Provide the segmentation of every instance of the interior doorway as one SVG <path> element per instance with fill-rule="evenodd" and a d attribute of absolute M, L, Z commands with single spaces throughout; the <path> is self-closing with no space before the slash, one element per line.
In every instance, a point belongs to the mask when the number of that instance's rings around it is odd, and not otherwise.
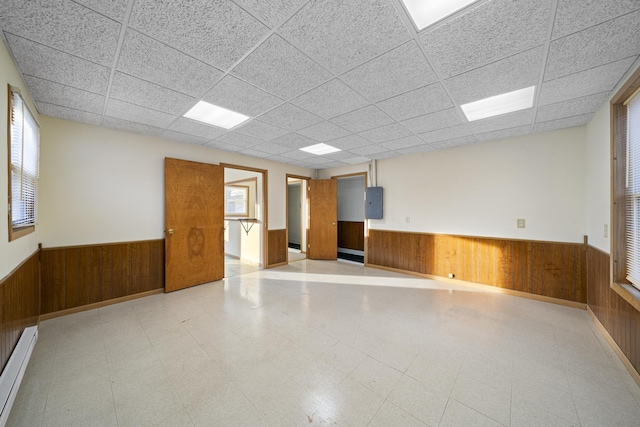
<path fill-rule="evenodd" d="M 225 269 L 224 278 L 232 277 L 257 271 L 264 268 L 264 244 L 265 204 L 264 177 L 261 171 L 225 165 L 224 172 L 224 241 Z"/>
<path fill-rule="evenodd" d="M 309 213 L 308 215 L 308 209 L 306 185 L 308 178 L 289 175 L 287 175 L 287 242 L 288 253 L 287 254 L 287 262 L 292 262 L 306 259 L 307 233 Z"/>
<path fill-rule="evenodd" d="M 365 189 L 368 175 L 364 172 L 361 173 L 331 177 L 337 179 L 338 229 L 338 241 L 337 254 L 339 259 L 365 264 L 365 241 L 366 231 L 365 208 Z"/>

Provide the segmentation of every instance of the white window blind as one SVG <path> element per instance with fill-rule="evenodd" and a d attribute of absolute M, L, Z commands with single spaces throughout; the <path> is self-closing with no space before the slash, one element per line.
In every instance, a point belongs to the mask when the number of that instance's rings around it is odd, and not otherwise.
<path fill-rule="evenodd" d="M 625 103 L 627 109 L 626 122 L 622 124 L 627 128 L 627 166 L 626 189 L 626 246 L 627 268 L 627 279 L 636 287 L 640 289 L 640 98 L 637 94 Z"/>
<path fill-rule="evenodd" d="M 10 91 L 10 109 L 9 113 L 10 139 L 10 174 L 11 200 L 10 205 L 11 223 L 13 230 L 34 225 L 36 221 L 37 206 L 36 202 L 39 171 L 39 127 L 18 91 L 11 86 Z"/>

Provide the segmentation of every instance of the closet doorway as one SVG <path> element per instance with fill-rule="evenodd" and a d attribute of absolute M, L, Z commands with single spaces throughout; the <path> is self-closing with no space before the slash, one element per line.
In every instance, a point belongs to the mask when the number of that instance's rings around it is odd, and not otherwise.
<path fill-rule="evenodd" d="M 365 209 L 365 190 L 367 179 L 367 172 L 346 175 L 336 176 L 331 177 L 337 180 L 338 230 L 338 240 L 337 255 L 339 260 L 345 260 L 362 264 L 365 262 L 365 240 L 366 232 Z"/>
<path fill-rule="evenodd" d="M 287 175 L 287 203 L 287 236 L 288 256 L 287 261 L 292 262 L 302 260 L 307 258 L 306 250 L 308 221 L 307 184 L 309 178 L 291 175 Z"/>

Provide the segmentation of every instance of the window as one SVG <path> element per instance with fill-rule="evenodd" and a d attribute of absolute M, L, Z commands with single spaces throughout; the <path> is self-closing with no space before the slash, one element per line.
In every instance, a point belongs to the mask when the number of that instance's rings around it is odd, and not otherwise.
<path fill-rule="evenodd" d="M 626 226 L 625 235 L 626 257 L 626 277 L 635 287 L 640 288 L 640 97 L 636 92 L 633 96 L 622 104 L 626 111 L 623 117 L 623 124 L 626 128 L 626 152 L 627 156 L 626 167 L 626 210 L 625 214 Z"/>
<path fill-rule="evenodd" d="M 10 140 L 9 147 L 9 185 L 10 189 L 9 200 L 9 240 L 14 240 L 33 231 L 35 227 L 37 211 L 37 187 L 39 175 L 39 127 L 19 92 L 16 88 L 9 86 L 9 136 Z"/>
<path fill-rule="evenodd" d="M 233 185 L 225 185 L 225 216 L 249 217 L 249 186 Z"/>

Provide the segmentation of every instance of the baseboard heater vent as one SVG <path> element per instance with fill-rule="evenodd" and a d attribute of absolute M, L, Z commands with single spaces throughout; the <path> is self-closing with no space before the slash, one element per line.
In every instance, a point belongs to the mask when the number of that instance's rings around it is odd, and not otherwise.
<path fill-rule="evenodd" d="M 15 400 L 18 390 L 38 336 L 37 326 L 32 326 L 24 330 L 0 377 L 0 404 L 2 407 L 0 414 L 0 427 L 4 427 L 8 419 L 11 408 Z"/>

